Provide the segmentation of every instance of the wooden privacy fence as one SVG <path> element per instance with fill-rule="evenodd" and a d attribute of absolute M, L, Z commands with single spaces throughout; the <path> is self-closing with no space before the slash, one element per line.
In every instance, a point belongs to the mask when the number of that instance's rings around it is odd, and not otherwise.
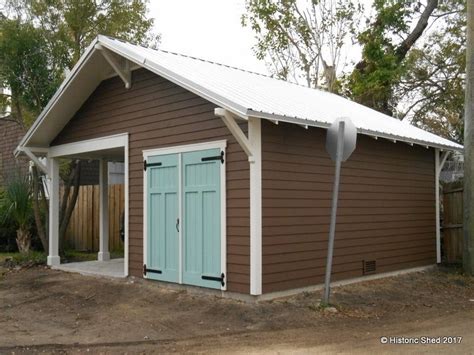
<path fill-rule="evenodd" d="M 66 244 L 69 248 L 80 251 L 99 251 L 99 185 L 86 185 L 80 187 L 77 202 L 70 221 L 66 235 Z M 108 192 L 108 202 L 109 206 L 108 210 L 109 228 L 109 251 L 119 251 L 123 250 L 123 244 L 120 238 L 120 227 L 121 219 L 124 209 L 124 185 L 118 184 L 116 185 L 109 185 Z"/>
<path fill-rule="evenodd" d="M 455 187 L 449 184 L 444 186 L 443 193 L 443 223 L 442 227 L 443 235 L 443 247 L 444 261 L 448 263 L 458 263 L 462 262 L 463 252 L 463 188 Z"/>

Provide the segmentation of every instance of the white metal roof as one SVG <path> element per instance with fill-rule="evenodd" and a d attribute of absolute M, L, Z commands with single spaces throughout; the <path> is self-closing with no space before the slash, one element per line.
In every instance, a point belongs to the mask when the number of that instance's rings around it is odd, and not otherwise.
<path fill-rule="evenodd" d="M 95 52 L 94 45 L 98 43 L 115 53 L 172 81 L 243 118 L 250 116 L 311 126 L 327 128 L 336 118 L 344 116 L 352 120 L 360 133 L 400 141 L 451 150 L 461 150 L 462 146 L 453 142 L 344 98 L 321 90 L 308 88 L 303 86 L 251 72 L 200 59 L 159 50 L 150 49 L 100 35 L 89 48 L 59 90 L 48 106 L 54 107 L 55 100 L 59 102 L 63 94 L 67 96 L 68 87 L 75 80 L 87 60 L 91 60 Z M 45 109 L 23 140 L 21 145 L 30 145 L 29 141 L 40 144 L 40 140 L 34 139 L 49 114 Z M 98 85 L 101 80 L 97 79 L 94 85 Z M 84 81 L 91 80 L 86 78 L 81 74 Z M 85 86 L 89 89 L 91 84 Z"/>

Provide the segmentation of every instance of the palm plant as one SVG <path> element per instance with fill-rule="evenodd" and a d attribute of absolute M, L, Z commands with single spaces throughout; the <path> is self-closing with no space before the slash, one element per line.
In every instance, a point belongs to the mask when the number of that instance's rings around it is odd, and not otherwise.
<path fill-rule="evenodd" d="M 28 253 L 31 246 L 31 235 L 30 228 L 32 225 L 32 213 L 33 213 L 31 197 L 31 189 L 28 175 L 25 174 L 16 176 L 7 183 L 1 204 L 2 224 L 13 224 L 16 229 L 16 242 L 20 253 Z"/>

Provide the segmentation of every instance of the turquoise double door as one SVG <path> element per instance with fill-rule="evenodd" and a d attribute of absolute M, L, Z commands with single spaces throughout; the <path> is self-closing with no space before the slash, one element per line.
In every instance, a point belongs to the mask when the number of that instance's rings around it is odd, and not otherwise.
<path fill-rule="evenodd" d="M 147 278 L 170 282 L 186 284 L 219 289 L 225 285 L 225 276 L 221 270 L 221 171 L 223 160 L 223 153 L 219 148 L 174 154 L 148 156 L 144 166 L 146 173 L 146 200 L 147 207 L 146 216 L 147 232 L 146 258 L 143 272 Z"/>

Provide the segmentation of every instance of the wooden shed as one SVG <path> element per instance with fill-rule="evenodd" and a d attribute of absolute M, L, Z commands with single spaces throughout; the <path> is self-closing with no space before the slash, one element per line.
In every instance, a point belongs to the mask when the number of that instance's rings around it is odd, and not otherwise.
<path fill-rule="evenodd" d="M 101 248 L 98 258 L 100 263 L 107 263 L 107 161 L 123 161 L 125 165 L 125 236 L 124 275 L 257 296 L 308 289 L 321 284 L 324 279 L 334 167 L 325 150 L 326 129 L 337 117 L 350 117 L 358 129 L 358 145 L 352 157 L 343 165 L 334 257 L 333 280 L 343 280 L 433 265 L 440 261 L 438 190 L 439 172 L 449 150 L 461 150 L 462 146 L 333 94 L 216 63 L 164 51 L 145 48 L 100 35 L 92 43 L 18 146 L 16 154 L 25 153 L 39 165 L 51 179 L 49 265 L 59 266 L 58 245 L 58 159 L 62 157 L 97 159 L 101 161 L 101 217 Z M 47 167 L 36 158 L 48 157 Z"/>

